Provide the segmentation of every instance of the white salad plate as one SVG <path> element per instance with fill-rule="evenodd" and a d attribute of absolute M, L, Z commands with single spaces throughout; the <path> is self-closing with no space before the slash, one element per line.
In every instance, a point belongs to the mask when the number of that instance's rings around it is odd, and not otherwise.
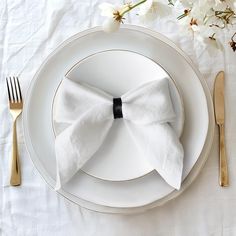
<path fill-rule="evenodd" d="M 146 210 L 162 204 L 182 193 L 198 175 L 208 156 L 213 139 L 214 129 L 214 117 L 211 96 L 204 80 L 189 58 L 173 43 L 165 37 L 155 32 L 141 27 L 124 25 L 117 33 L 109 34 L 104 33 L 100 27 L 93 28 L 75 35 L 64 42 L 46 59 L 39 69 L 31 83 L 24 106 L 23 117 L 25 142 L 31 158 L 35 166 L 41 175 L 50 186 L 54 189 L 56 176 L 56 163 L 54 147 L 55 136 L 53 131 L 52 112 L 53 103 L 56 91 L 64 76 L 75 64 L 92 55 L 109 50 L 123 50 L 136 53 L 148 58 L 160 65 L 176 83 L 183 100 L 185 121 L 181 139 L 185 154 L 184 159 L 183 180 L 181 189 L 178 191 L 169 186 L 155 171 L 145 174 L 141 177 L 132 179 L 128 181 L 108 181 L 97 178 L 85 173 L 91 166 L 83 171 L 79 171 L 58 193 L 81 206 L 95 211 L 115 213 L 133 213 Z M 128 88 L 125 83 L 116 82 L 115 86 L 120 87 L 114 94 L 124 91 Z M 99 81 L 93 82 L 95 86 L 106 86 Z M 115 62 L 111 61 L 106 65 L 108 67 Z M 125 156 L 126 150 L 122 150 Z M 127 82 L 130 87 L 132 83 Z"/>
<path fill-rule="evenodd" d="M 182 100 L 174 81 L 170 78 L 166 71 L 155 62 L 139 54 L 133 52 L 121 50 L 108 50 L 92 55 L 81 60 L 72 67 L 65 76 L 76 82 L 83 82 L 101 89 L 109 93 L 115 97 L 119 97 L 129 90 L 134 88 L 143 83 L 153 80 L 159 80 L 168 78 L 171 97 L 176 115 L 176 119 L 170 124 L 180 138 L 183 129 L 184 119 L 184 112 Z M 125 181 L 141 177 L 153 171 L 153 169 L 139 152 L 122 119 L 118 119 L 114 123 L 108 135 L 103 144 L 82 169 L 86 173 L 94 177 L 111 181 Z M 53 125 L 56 136 L 68 126 L 57 126 L 55 121 Z M 53 110 L 57 109 L 57 94 L 56 92 L 53 105 Z M 62 88 L 64 79 L 57 89 L 57 92 Z"/>

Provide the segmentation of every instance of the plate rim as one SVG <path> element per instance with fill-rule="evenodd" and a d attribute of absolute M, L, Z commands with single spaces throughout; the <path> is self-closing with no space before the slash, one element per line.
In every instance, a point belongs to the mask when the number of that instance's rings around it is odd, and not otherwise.
<path fill-rule="evenodd" d="M 122 28 L 125 29 L 135 30 L 153 37 L 161 41 L 169 46 L 175 50 L 190 66 L 197 76 L 200 82 L 205 94 L 207 103 L 208 113 L 208 124 L 207 137 L 204 144 L 198 159 L 182 184 L 182 188 L 178 191 L 173 191 L 169 194 L 164 197 L 153 202 L 145 205 L 134 207 L 113 207 L 101 205 L 94 203 L 89 202 L 83 199 L 79 198 L 80 202 L 86 203 L 88 205 L 81 204 L 68 197 L 72 195 L 63 190 L 56 192 L 59 194 L 78 205 L 93 211 L 101 212 L 106 213 L 115 213 L 130 214 L 145 211 L 156 206 L 160 206 L 179 195 L 194 181 L 204 165 L 209 155 L 213 141 L 214 133 L 214 112 L 211 94 L 207 84 L 203 77 L 186 53 L 167 37 L 153 30 L 143 27 L 135 25 L 127 25 L 122 25 Z M 77 38 L 82 37 L 89 33 L 103 30 L 101 26 L 97 26 L 78 33 L 70 37 L 64 41 L 45 58 L 43 62 L 38 69 L 30 83 L 28 88 L 26 97 L 29 97 L 30 92 L 38 75 L 41 70 L 45 65 L 49 59 L 55 55 L 60 49 Z M 53 185 L 51 183 L 54 181 L 51 177 L 47 172 L 42 175 L 41 166 L 40 162 L 31 158 L 30 158 L 35 167 L 44 181 L 53 189 Z M 23 124 L 27 123 L 26 108 L 23 112 Z M 26 127 L 24 124 L 23 128 L 24 140 L 28 136 Z M 26 145 L 27 152 L 31 155 L 29 150 L 33 147 Z M 198 163 L 200 166 L 198 170 L 193 173 L 193 171 Z M 28 99 L 24 100 L 26 104 Z M 202 162 L 199 164 L 199 158 Z M 202 158 L 203 152 L 204 149 L 204 155 Z"/>

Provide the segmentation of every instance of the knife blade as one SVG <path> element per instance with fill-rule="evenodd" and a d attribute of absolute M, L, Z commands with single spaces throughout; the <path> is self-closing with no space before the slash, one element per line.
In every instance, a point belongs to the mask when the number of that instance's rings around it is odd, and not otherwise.
<path fill-rule="evenodd" d="M 225 72 L 221 71 L 217 74 L 215 81 L 214 98 L 215 106 L 215 110 L 216 122 L 218 125 L 223 124 L 224 124 L 225 119 L 224 102 L 224 73 Z"/>
<path fill-rule="evenodd" d="M 215 114 L 216 122 L 219 127 L 220 139 L 219 148 L 220 153 L 219 174 L 219 182 L 220 186 L 225 187 L 229 185 L 228 167 L 225 146 L 225 130 L 224 126 L 225 122 L 225 101 L 224 97 L 225 79 L 224 73 L 225 72 L 221 71 L 217 74 L 215 81 L 214 90 L 214 100 Z"/>

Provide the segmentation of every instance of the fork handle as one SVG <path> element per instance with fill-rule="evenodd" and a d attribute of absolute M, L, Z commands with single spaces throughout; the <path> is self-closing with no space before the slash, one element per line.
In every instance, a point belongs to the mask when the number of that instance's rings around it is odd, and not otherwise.
<path fill-rule="evenodd" d="M 16 123 L 16 118 L 13 123 L 13 137 L 12 154 L 12 165 L 11 172 L 10 185 L 15 186 L 17 186 L 21 184 L 21 177 L 20 166 L 18 153 L 17 146 L 17 140 Z"/>
<path fill-rule="evenodd" d="M 227 163 L 227 159 L 225 147 L 225 133 L 224 124 L 220 124 L 219 126 L 220 132 L 220 176 L 219 183 L 220 181 L 220 186 L 225 187 L 229 185 L 228 167 Z"/>

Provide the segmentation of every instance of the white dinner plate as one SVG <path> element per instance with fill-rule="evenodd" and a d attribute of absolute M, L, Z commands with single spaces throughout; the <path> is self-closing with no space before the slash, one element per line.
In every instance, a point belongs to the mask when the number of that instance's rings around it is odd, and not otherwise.
<path fill-rule="evenodd" d="M 58 192 L 72 201 L 84 207 L 97 211 L 117 213 L 133 213 L 146 210 L 153 207 L 164 203 L 170 199 L 180 194 L 193 180 L 196 177 L 206 160 L 212 143 L 214 130 L 214 120 L 212 103 L 210 93 L 204 80 L 200 74 L 183 52 L 179 49 L 169 40 L 165 37 L 152 31 L 141 27 L 124 25 L 118 32 L 111 34 L 107 34 L 102 31 L 100 27 L 94 28 L 77 34 L 67 40 L 54 51 L 45 61 L 39 69 L 34 78 L 28 91 L 27 98 L 24 105 L 23 117 L 25 141 L 32 160 L 35 166 L 45 180 L 51 187 L 55 186 L 56 167 L 54 147 L 54 136 L 51 118 L 53 99 L 57 88 L 66 72 L 75 64 L 82 59 L 99 52 L 109 50 L 126 50 L 135 52 L 147 57 L 158 63 L 176 82 L 183 99 L 185 114 L 185 121 L 183 133 L 181 139 L 185 153 L 184 161 L 183 180 L 182 186 L 180 191 L 176 191 L 171 187 L 154 171 L 140 178 L 128 181 L 106 181 L 92 177 L 83 172 L 80 172 Z"/>
<path fill-rule="evenodd" d="M 133 52 L 121 50 L 109 50 L 92 55 L 80 61 L 69 70 L 66 77 L 77 82 L 83 82 L 97 87 L 113 95 L 113 97 L 119 97 L 129 90 L 145 82 L 153 80 L 160 80 L 165 78 L 169 78 L 169 85 L 173 104 L 176 115 L 176 119 L 170 124 L 180 138 L 183 129 L 184 119 L 184 114 L 182 100 L 174 81 L 169 76 L 167 72 L 155 62 L 139 54 Z M 125 181 L 141 177 L 151 172 L 153 169 L 139 152 L 123 121 L 124 120 L 116 120 L 103 144 L 100 148 L 86 164 L 82 169 L 86 173 L 97 178 L 113 181 Z M 59 129 L 55 122 L 53 125 L 55 134 L 62 132 L 68 126 L 62 127 L 60 123 Z M 57 93 L 56 94 L 53 105 L 53 110 L 57 108 Z M 56 91 L 58 92 L 63 84 L 63 79 Z"/>

